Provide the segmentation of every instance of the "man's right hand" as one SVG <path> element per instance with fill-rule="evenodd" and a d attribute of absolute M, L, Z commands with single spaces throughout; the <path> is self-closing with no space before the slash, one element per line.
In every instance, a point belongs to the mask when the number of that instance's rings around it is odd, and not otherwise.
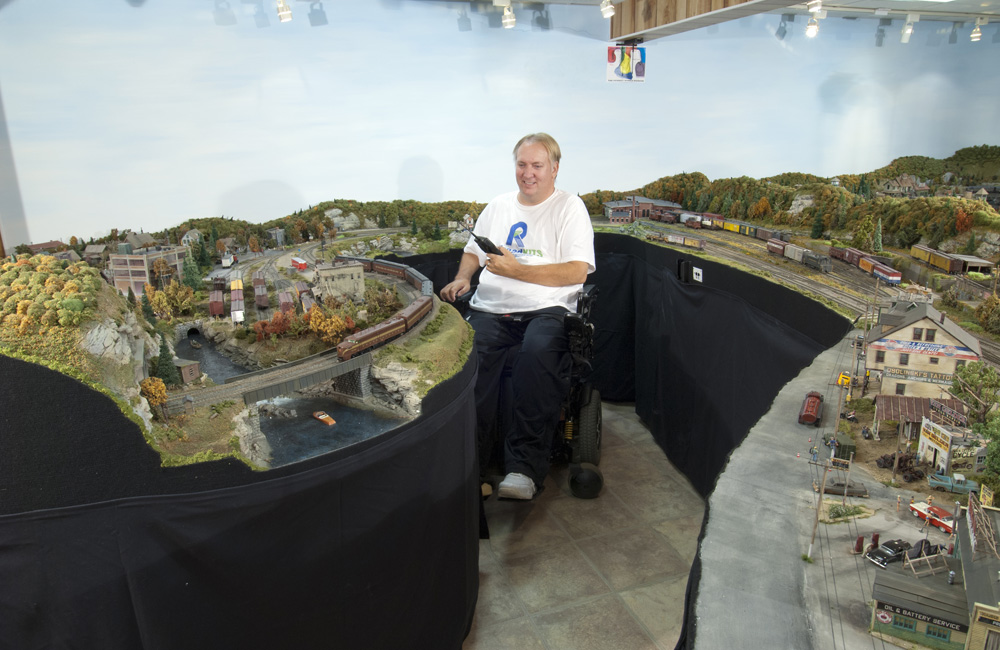
<path fill-rule="evenodd" d="M 458 278 L 453 281 L 441 289 L 440 294 L 441 299 L 450 302 L 454 302 L 457 297 L 466 293 L 471 289 L 471 285 L 468 279 Z"/>

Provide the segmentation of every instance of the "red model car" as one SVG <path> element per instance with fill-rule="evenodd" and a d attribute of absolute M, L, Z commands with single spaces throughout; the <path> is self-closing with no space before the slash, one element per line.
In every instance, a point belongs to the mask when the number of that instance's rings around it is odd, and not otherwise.
<path fill-rule="evenodd" d="M 911 503 L 909 507 L 914 516 L 921 518 L 950 535 L 954 532 L 954 518 L 952 513 L 943 508 L 934 505 L 930 505 L 924 502 Z"/>

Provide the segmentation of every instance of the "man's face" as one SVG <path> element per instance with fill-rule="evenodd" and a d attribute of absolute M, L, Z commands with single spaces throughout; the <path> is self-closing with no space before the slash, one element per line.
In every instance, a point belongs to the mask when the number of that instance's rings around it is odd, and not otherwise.
<path fill-rule="evenodd" d="M 545 147 L 539 143 L 527 143 L 521 145 L 517 153 L 515 164 L 516 178 L 519 190 L 518 200 L 524 205 L 537 205 L 552 195 L 558 167 L 558 163 L 553 164 Z"/>

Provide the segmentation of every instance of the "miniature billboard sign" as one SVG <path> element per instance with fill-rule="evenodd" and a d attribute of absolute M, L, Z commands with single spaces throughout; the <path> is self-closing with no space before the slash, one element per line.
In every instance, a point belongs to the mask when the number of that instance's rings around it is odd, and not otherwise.
<path fill-rule="evenodd" d="M 607 50 L 606 77 L 607 81 L 645 82 L 645 47 L 619 45 L 615 46 L 608 46 Z"/>

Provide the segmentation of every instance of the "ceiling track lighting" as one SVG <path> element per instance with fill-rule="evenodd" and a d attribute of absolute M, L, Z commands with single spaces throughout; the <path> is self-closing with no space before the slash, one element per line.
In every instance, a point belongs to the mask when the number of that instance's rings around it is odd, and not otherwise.
<path fill-rule="evenodd" d="M 810 38 L 814 37 L 818 34 L 819 28 L 819 24 L 817 18 L 811 18 L 808 22 L 805 32 L 806 36 Z"/>
<path fill-rule="evenodd" d="M 970 35 L 970 42 L 979 42 L 982 36 L 981 27 L 988 24 L 988 18 L 984 17 L 977 17 L 975 20 L 975 25 Z"/>
<path fill-rule="evenodd" d="M 277 0 L 277 11 L 279 19 L 279 22 L 288 22 L 292 20 L 292 11 L 286 0 Z"/>
<path fill-rule="evenodd" d="M 908 14 L 901 33 L 901 43 L 908 43 L 913 32 L 914 24 L 920 20 L 920 14 Z"/>
<path fill-rule="evenodd" d="M 807 3 L 807 8 L 809 13 L 817 13 L 822 11 L 822 0 L 809 0 Z"/>
<path fill-rule="evenodd" d="M 603 18 L 611 18 L 615 13 L 615 7 L 612 2 L 612 0 L 602 0 L 600 6 L 600 10 Z"/>
<path fill-rule="evenodd" d="M 505 29 L 510 29 L 515 27 L 516 23 L 516 18 L 513 12 L 512 7 L 508 4 L 504 9 L 502 19 L 502 24 Z"/>

